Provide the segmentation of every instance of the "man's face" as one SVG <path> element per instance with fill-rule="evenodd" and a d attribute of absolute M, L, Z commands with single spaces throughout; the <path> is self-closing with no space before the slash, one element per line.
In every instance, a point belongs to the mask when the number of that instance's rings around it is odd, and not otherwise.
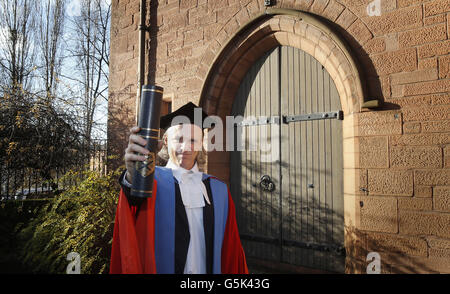
<path fill-rule="evenodd" d="M 187 169 L 191 169 L 194 165 L 198 154 L 202 149 L 202 140 L 203 136 L 202 129 L 196 125 L 188 124 L 179 125 L 170 127 L 167 131 L 167 135 L 166 142 L 168 149 L 170 160 L 181 167 Z"/>

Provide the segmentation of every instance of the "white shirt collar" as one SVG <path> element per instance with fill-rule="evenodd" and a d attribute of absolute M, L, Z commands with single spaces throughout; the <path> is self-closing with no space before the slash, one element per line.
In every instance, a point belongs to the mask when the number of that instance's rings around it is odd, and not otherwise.
<path fill-rule="evenodd" d="M 197 162 L 195 162 L 194 166 L 189 170 L 183 168 L 183 167 L 176 165 L 170 158 L 165 167 L 172 169 L 175 176 L 175 173 L 180 174 L 187 173 L 185 172 L 191 171 L 195 173 L 196 173 L 200 172 L 198 168 Z"/>
<path fill-rule="evenodd" d="M 209 205 L 210 203 L 206 188 L 202 181 L 203 173 L 199 171 L 197 161 L 194 165 L 190 170 L 185 169 L 173 163 L 170 159 L 166 165 L 167 168 L 171 168 L 174 176 L 178 181 L 180 189 L 182 199 L 185 206 L 189 208 L 197 207 L 201 207 L 205 206 L 203 197 Z M 185 183 L 183 180 L 183 175 L 187 173 L 192 173 L 191 182 Z"/>

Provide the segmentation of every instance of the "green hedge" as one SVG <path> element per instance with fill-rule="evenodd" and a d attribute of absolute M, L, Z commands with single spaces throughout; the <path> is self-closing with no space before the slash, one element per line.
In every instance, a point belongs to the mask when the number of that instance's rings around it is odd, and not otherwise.
<path fill-rule="evenodd" d="M 29 222 L 31 218 L 33 218 L 47 201 L 32 201 L 28 200 L 26 201 L 5 201 L 0 204 L 0 273 L 30 273 L 30 270 L 23 266 L 19 256 L 21 245 L 17 237 L 17 233 L 21 231 Z"/>
<path fill-rule="evenodd" d="M 71 177 L 82 180 L 47 202 L 36 214 L 18 233 L 18 239 L 21 246 L 19 255 L 25 267 L 34 273 L 66 273 L 66 269 L 69 262 L 66 258 L 70 252 L 76 252 L 80 254 L 81 260 L 81 273 L 91 274 L 100 273 L 108 273 L 115 213 L 119 191 L 118 178 L 121 170 L 117 170 L 105 176 L 93 171 L 85 171 L 81 174 L 74 172 L 70 172 L 60 181 L 68 181 Z"/>

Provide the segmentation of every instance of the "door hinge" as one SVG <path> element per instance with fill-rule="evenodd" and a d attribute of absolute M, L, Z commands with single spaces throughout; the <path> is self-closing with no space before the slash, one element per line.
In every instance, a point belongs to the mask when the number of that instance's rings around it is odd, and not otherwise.
<path fill-rule="evenodd" d="M 291 122 L 316 120 L 331 119 L 343 120 L 343 111 L 339 111 L 329 112 L 322 112 L 307 114 L 296 115 L 290 116 L 282 116 L 281 121 L 279 116 L 266 117 L 262 117 L 253 119 L 247 119 L 235 124 L 237 126 L 254 126 L 274 124 L 280 124 L 280 121 L 285 124 L 291 123 Z"/>
<path fill-rule="evenodd" d="M 329 119 L 334 119 L 343 120 L 343 111 L 339 110 L 341 111 L 327 112 L 322 112 L 307 114 L 296 115 L 290 116 L 283 116 L 283 123 L 287 124 L 291 122 L 304 121 L 318 120 Z"/>
<path fill-rule="evenodd" d="M 252 119 L 243 120 L 242 122 L 236 123 L 236 126 L 252 126 L 261 125 L 276 124 L 280 124 L 280 117 L 278 116 L 273 116 L 271 117 L 263 117 Z"/>

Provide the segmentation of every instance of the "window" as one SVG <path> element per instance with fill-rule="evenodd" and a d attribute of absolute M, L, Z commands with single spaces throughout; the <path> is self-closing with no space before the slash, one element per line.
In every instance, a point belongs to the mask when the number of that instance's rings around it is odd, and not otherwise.
<path fill-rule="evenodd" d="M 171 94 L 164 94 L 162 101 L 161 110 L 161 116 L 167 115 L 168 114 L 172 112 L 172 104 L 174 96 L 172 92 Z"/>

